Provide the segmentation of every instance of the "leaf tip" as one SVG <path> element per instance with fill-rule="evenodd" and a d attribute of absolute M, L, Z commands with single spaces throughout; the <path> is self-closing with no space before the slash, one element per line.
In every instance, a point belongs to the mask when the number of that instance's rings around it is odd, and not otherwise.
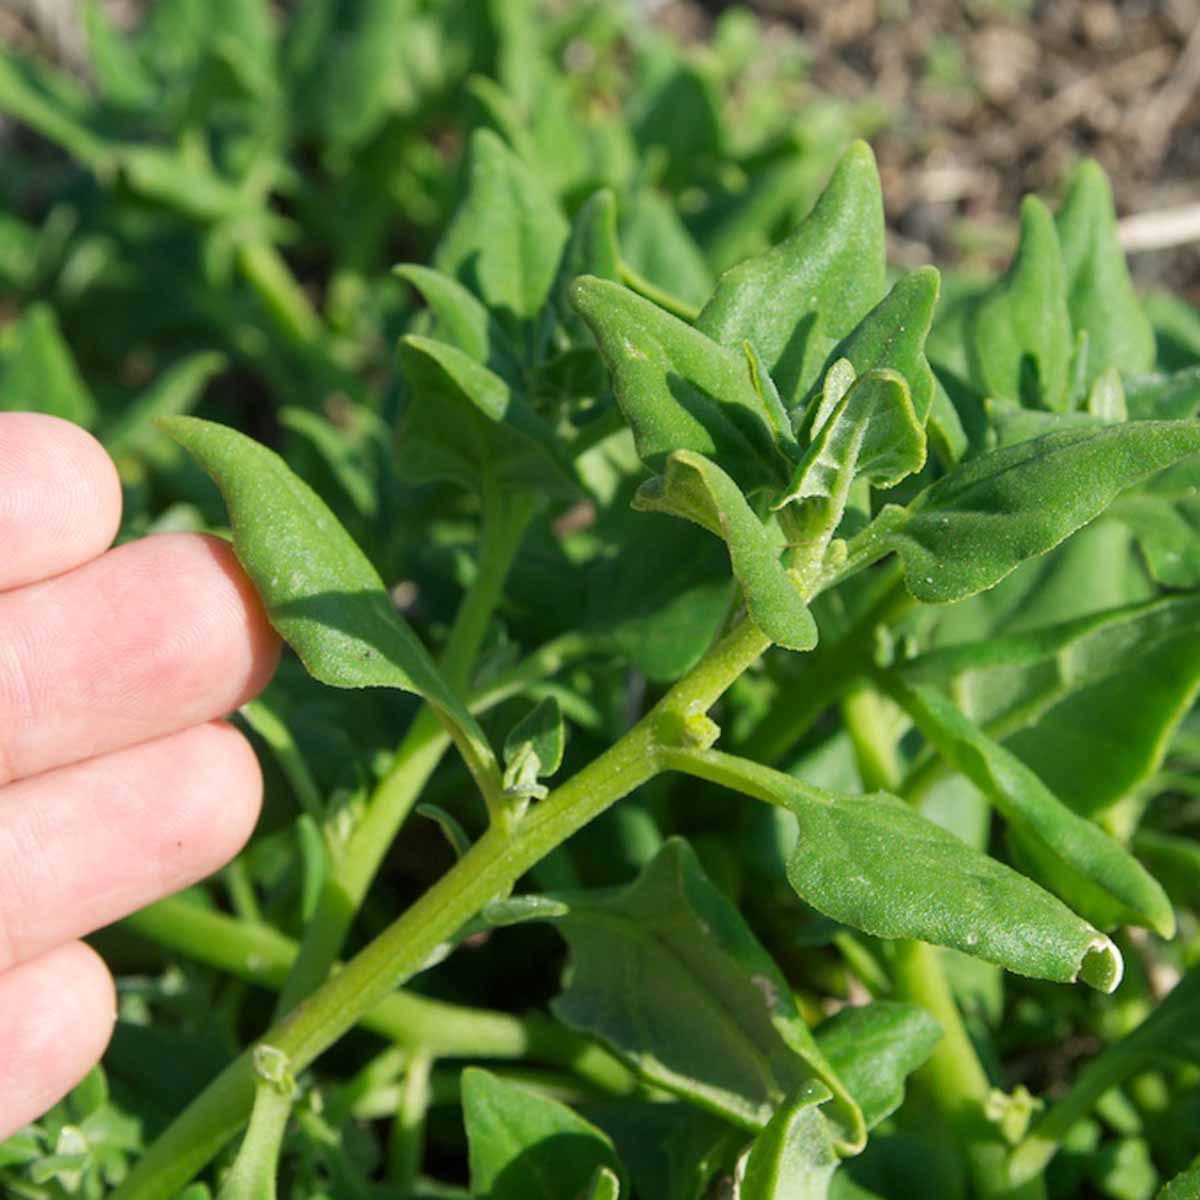
<path fill-rule="evenodd" d="M 1164 895 L 1164 901 L 1161 907 L 1157 908 L 1151 915 L 1151 926 L 1156 934 L 1164 940 L 1170 940 L 1174 938 L 1177 928 L 1177 923 L 1174 909 Z"/>
<path fill-rule="evenodd" d="M 578 277 L 569 284 L 567 290 L 567 297 L 573 309 L 586 319 L 594 312 L 596 303 L 600 298 L 607 282 L 609 286 L 617 286 L 596 276 L 584 274 Z"/>
<path fill-rule="evenodd" d="M 870 145 L 865 139 L 859 138 L 852 141 L 844 153 L 839 166 L 876 170 L 876 158 Z"/>
<path fill-rule="evenodd" d="M 1118 986 L 1123 978 L 1124 966 L 1122 957 L 1117 947 L 1105 935 L 1097 935 L 1086 951 L 1080 965 L 1077 978 L 1097 990 L 1110 995 Z"/>

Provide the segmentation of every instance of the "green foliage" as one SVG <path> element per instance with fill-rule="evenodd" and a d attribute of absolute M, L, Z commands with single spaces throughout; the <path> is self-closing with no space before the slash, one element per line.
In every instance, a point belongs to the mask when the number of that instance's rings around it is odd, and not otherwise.
<path fill-rule="evenodd" d="M 1103 511 L 1117 494 L 1160 470 L 1200 450 L 1200 427 L 1193 422 L 1139 422 L 1127 425 L 1060 430 L 996 450 L 961 465 L 928 488 L 906 510 L 888 509 L 863 537 L 900 555 L 911 594 L 927 603 L 944 603 L 968 597 L 995 585 L 1027 559 L 1046 553 Z"/>
<path fill-rule="evenodd" d="M 1059 801 L 1021 760 L 970 723 L 949 700 L 933 689 L 921 688 L 894 693 L 917 725 L 949 763 L 977 786 L 1003 816 L 1022 844 L 1036 844 L 1038 856 L 1050 862 L 1043 874 L 1048 885 L 1104 929 L 1123 922 L 1150 926 L 1167 939 L 1174 934 L 1175 916 L 1163 890 L 1141 865 L 1093 823 L 1080 817 Z"/>
<path fill-rule="evenodd" d="M 734 481 L 717 465 L 701 454 L 677 449 L 667 460 L 665 473 L 642 485 L 633 502 L 641 510 L 664 512 L 687 519 L 727 541 L 733 572 L 741 585 L 749 611 L 758 627 L 772 640 L 793 650 L 810 650 L 817 640 L 816 627 L 800 593 L 781 564 L 779 539 L 763 525 Z"/>
<path fill-rule="evenodd" d="M 861 1144 L 863 1116 L 830 1069 L 791 1001 L 787 982 L 733 907 L 704 875 L 686 842 L 669 840 L 635 883 L 613 895 L 559 894 L 562 910 L 545 914 L 565 936 L 572 951 L 567 986 L 552 1008 L 570 1026 L 603 1038 L 649 1081 L 750 1129 L 761 1127 L 786 1096 L 803 1093 L 810 1104 L 833 1097 L 831 1117 L 845 1145 Z"/>
<path fill-rule="evenodd" d="M 885 293 L 884 227 L 882 201 L 873 155 L 865 143 L 858 143 L 845 155 L 812 213 L 780 245 L 725 272 L 696 322 L 698 329 L 720 343 L 735 348 L 747 342 L 755 346 L 787 407 L 794 408 L 809 392 L 827 363 L 831 350 L 858 325 Z"/>
<path fill-rule="evenodd" d="M 120 1017 L 106 1063 L 41 1120 L 0 1145 L 0 1192 L 27 1200 L 238 1196 L 595 1200 L 1121 1196 L 1195 1191 L 1200 637 L 1200 316 L 1182 300 L 1138 297 L 1120 251 L 1109 185 L 1093 162 L 1076 168 L 1058 214 L 1027 198 L 1011 266 L 991 279 L 888 270 L 881 182 L 865 142 L 880 114 L 812 95 L 805 48 L 736 7 L 715 18 L 709 44 L 683 44 L 631 5 L 533 0 L 303 0 L 295 5 L 159 0 L 131 33 L 83 5 L 89 67 L 82 81 L 35 56 L 0 52 L 0 113 L 18 126 L 0 196 L 0 409 L 49 412 L 92 429 L 116 460 L 126 495 L 122 539 L 164 530 L 225 531 L 289 650 L 267 694 L 239 717 L 262 752 L 266 798 L 261 829 L 228 871 L 98 937 L 119 979 Z M 285 1056 L 289 1086 L 264 1078 L 250 1036 Z"/>
<path fill-rule="evenodd" d="M 472 1068 L 463 1073 L 463 1109 L 470 1149 L 471 1188 L 474 1195 L 492 1200 L 554 1200 L 569 1195 L 603 1196 L 603 1179 L 592 1181 L 594 1171 L 615 1175 L 619 1167 L 611 1142 L 601 1131 L 562 1104 L 505 1081 L 483 1070 Z"/>
<path fill-rule="evenodd" d="M 235 552 L 261 596 L 271 622 L 316 680 L 341 688 L 388 687 L 414 692 L 429 700 L 462 741 L 473 762 L 494 769 L 494 756 L 485 735 L 460 697 L 456 695 L 410 627 L 395 610 L 380 577 L 321 499 L 272 452 L 235 431 L 188 416 L 163 419 L 162 426 L 214 476 L 229 508 Z"/>
<path fill-rule="evenodd" d="M 784 1200 L 789 1197 L 799 1200 L 819 1200 L 828 1195 L 829 1182 L 838 1164 L 838 1158 L 830 1141 L 827 1128 L 810 1102 L 805 1100 L 780 1106 L 771 1121 L 755 1141 L 746 1160 L 740 1194 L 750 1200 Z"/>

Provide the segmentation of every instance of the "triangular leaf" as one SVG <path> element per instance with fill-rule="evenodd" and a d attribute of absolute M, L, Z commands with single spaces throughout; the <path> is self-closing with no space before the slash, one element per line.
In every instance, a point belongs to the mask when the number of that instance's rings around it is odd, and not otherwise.
<path fill-rule="evenodd" d="M 1026 406 L 1062 410 L 1068 401 L 1068 376 L 1073 347 L 1072 332 L 1063 263 L 1053 219 L 1043 202 L 1029 195 L 1022 203 L 1020 237 L 1014 259 L 1007 273 L 978 301 L 970 320 L 968 347 L 977 384 L 988 394 L 1022 403 Z"/>
<path fill-rule="evenodd" d="M 887 294 L 834 349 L 829 358 L 830 364 L 846 358 L 859 376 L 875 368 L 895 370 L 906 380 L 917 421 L 923 426 L 933 405 L 934 393 L 934 376 L 925 355 L 925 342 L 931 326 L 940 288 L 940 276 L 934 268 L 926 267 L 902 276 Z M 816 399 L 820 391 L 819 383 L 810 390 L 809 407 L 801 421 L 803 431 L 811 430 L 814 422 Z"/>
<path fill-rule="evenodd" d="M 605 1040 L 647 1080 L 747 1128 L 761 1128 L 785 1097 L 804 1094 L 812 1101 L 834 1096 L 824 1107 L 844 1146 L 862 1145 L 861 1116 L 837 1077 L 828 1068 L 796 1011 L 787 981 L 756 940 L 736 908 L 707 880 L 688 844 L 672 838 L 633 884 L 614 892 L 560 894 L 570 911 L 555 921 L 572 950 L 564 991 L 552 1006 L 561 1021 Z"/>
<path fill-rule="evenodd" d="M 438 340 L 451 344 L 481 364 L 488 364 L 491 348 L 491 323 L 486 306 L 468 289 L 451 276 L 432 268 L 415 264 L 402 264 L 394 267 L 394 273 L 414 286 L 427 304 L 435 319 L 433 334 Z"/>
<path fill-rule="evenodd" d="M 598 1168 L 606 1168 L 620 1179 L 624 1174 L 609 1137 L 565 1105 L 475 1067 L 468 1067 L 462 1074 L 463 1110 L 468 1140 L 471 1187 L 473 1193 L 488 1200 L 567 1200 L 586 1193 Z"/>
<path fill-rule="evenodd" d="M 1138 300 L 1117 235 L 1115 214 L 1111 189 L 1102 168 L 1093 160 L 1084 160 L 1073 173 L 1065 201 L 1056 221 L 1066 279 L 1070 317 L 1075 330 L 1086 330 L 1089 340 L 1087 379 L 1089 385 L 1109 366 L 1124 374 L 1145 373 L 1154 367 L 1156 352 L 1154 332 Z"/>
<path fill-rule="evenodd" d="M 759 352 L 787 407 L 792 408 L 809 392 L 834 346 L 851 332 L 885 294 L 885 242 L 882 198 L 873 153 L 865 143 L 857 142 L 846 152 L 811 214 L 780 245 L 725 272 L 697 321 L 697 329 L 731 348 L 749 340 Z"/>
<path fill-rule="evenodd" d="M 405 478 L 417 483 L 447 478 L 472 491 L 482 487 L 485 478 L 502 488 L 574 497 L 578 491 L 561 456 L 558 443 L 544 421 L 499 376 L 452 345 L 410 334 L 401 341 L 400 356 L 410 390 L 409 407 L 401 429 L 398 461 Z"/>
<path fill-rule="evenodd" d="M 851 385 L 843 390 L 840 383 L 835 385 L 841 394 L 827 392 L 815 419 L 812 440 L 796 470 L 785 501 L 830 498 L 841 495 L 855 478 L 864 477 L 875 487 L 888 488 L 921 469 L 925 463 L 926 445 L 924 430 L 915 413 L 904 376 L 893 370 L 873 369 L 854 381 L 851 368 Z M 839 360 L 827 377 L 836 375 L 846 360 Z"/>
<path fill-rule="evenodd" d="M 640 458 L 653 471 L 663 471 L 667 456 L 677 450 L 691 450 L 712 458 L 747 491 L 782 484 L 787 479 L 787 464 L 771 433 L 769 417 L 753 385 L 744 352 L 720 346 L 689 325 L 618 284 L 585 275 L 571 287 L 571 301 L 590 326 L 613 377 L 618 402 L 634 434 Z"/>
<path fill-rule="evenodd" d="M 548 297 L 568 231 L 567 222 L 537 176 L 489 129 L 477 129 L 472 135 L 468 152 L 469 180 L 467 193 L 438 247 L 434 262 L 439 270 L 457 277 L 474 290 L 489 307 L 507 313 L 513 319 L 524 322 L 535 317 Z"/>

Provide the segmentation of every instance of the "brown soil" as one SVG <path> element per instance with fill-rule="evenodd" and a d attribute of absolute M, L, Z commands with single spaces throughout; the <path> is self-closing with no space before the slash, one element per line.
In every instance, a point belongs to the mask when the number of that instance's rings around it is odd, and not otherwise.
<path fill-rule="evenodd" d="M 883 174 L 894 260 L 904 263 L 1002 263 L 1011 248 L 1018 200 L 1028 190 L 1056 197 L 1072 163 L 1085 154 L 1096 157 L 1112 177 L 1119 215 L 1164 215 L 1185 205 L 1200 206 L 1200 0 L 751 0 L 750 4 L 768 23 L 801 36 L 810 52 L 812 88 L 834 96 L 880 103 L 890 114 L 890 122 L 873 140 Z M 27 42 L 35 29 L 42 47 L 68 63 L 82 53 L 70 6 L 57 0 L 11 0 L 0 6 L 0 41 Z M 1200 304 L 1200 213 L 1198 206 L 1193 229 L 1167 248 L 1135 252 L 1132 265 L 1142 285 L 1167 287 Z M 642 0 L 663 19 L 690 36 L 702 37 L 709 21 L 730 0 Z M 134 21 L 145 0 L 105 0 L 122 24 Z"/>
<path fill-rule="evenodd" d="M 873 139 L 883 174 L 895 257 L 903 261 L 963 261 L 1003 258 L 1010 246 L 1018 198 L 1029 190 L 1056 197 L 1072 163 L 1085 154 L 1096 157 L 1112 177 L 1119 214 L 1159 214 L 1200 200 L 1200 0 L 808 0 L 755 0 L 752 6 L 766 19 L 800 33 L 811 53 L 813 86 L 836 96 L 882 101 L 891 113 L 891 125 Z M 1200 302 L 1200 227 L 1186 244 L 1133 254 L 1134 270 L 1143 284 L 1171 287 Z M 711 0 L 702 6 L 711 14 L 725 5 Z"/>

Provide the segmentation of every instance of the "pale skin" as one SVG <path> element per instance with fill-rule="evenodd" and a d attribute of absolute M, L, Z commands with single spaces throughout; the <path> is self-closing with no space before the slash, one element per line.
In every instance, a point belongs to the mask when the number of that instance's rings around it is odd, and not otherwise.
<path fill-rule="evenodd" d="M 78 427 L 42 414 L 0 413 L 0 1141 L 41 1114 L 74 1085 L 102 1055 L 117 1014 L 113 982 L 102 960 L 80 938 L 213 872 L 239 852 L 256 824 L 262 783 L 254 754 L 240 733 L 221 719 L 260 691 L 273 673 L 280 649 L 255 593 L 226 544 L 212 537 L 172 533 L 110 548 L 121 517 L 121 494 L 115 468 L 98 442 Z"/>

